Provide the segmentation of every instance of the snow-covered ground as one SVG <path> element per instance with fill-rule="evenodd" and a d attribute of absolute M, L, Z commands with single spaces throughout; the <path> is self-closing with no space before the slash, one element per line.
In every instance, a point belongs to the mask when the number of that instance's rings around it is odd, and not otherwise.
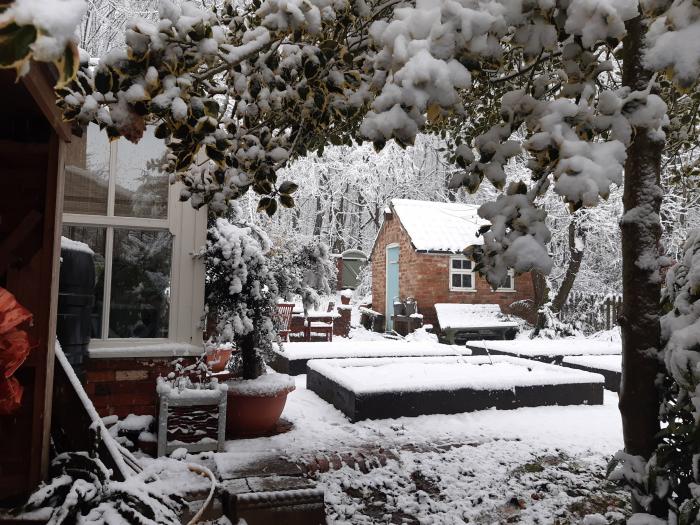
<path fill-rule="evenodd" d="M 296 376 L 297 389 L 290 394 L 282 416 L 295 425 L 291 431 L 273 437 L 231 441 L 226 444 L 227 452 L 214 455 L 216 466 L 223 477 L 254 457 L 284 457 L 295 460 L 327 454 L 384 449 L 391 450 L 397 459 L 390 459 L 386 466 L 363 473 L 348 466 L 319 475 L 319 481 L 327 492 L 329 523 L 402 523 L 402 518 L 407 523 L 503 523 L 513 516 L 522 523 L 554 523 L 557 516 L 562 517 L 559 523 L 578 523 L 584 515 L 625 504 L 626 493 L 613 489 L 604 479 L 607 458 L 623 445 L 616 395 L 606 391 L 603 406 L 538 407 L 505 411 L 491 410 L 453 415 L 436 415 L 351 423 L 337 410 L 305 387 L 305 376 Z"/>
<path fill-rule="evenodd" d="M 606 461 L 623 445 L 617 394 L 605 390 L 604 405 L 524 408 L 504 411 L 494 409 L 453 415 L 431 415 L 382 420 L 368 420 L 352 423 L 339 411 L 306 388 L 306 375 L 294 377 L 297 389 L 290 394 L 282 417 L 292 423 L 291 431 L 269 437 L 228 441 L 224 453 L 206 453 L 198 456 L 214 467 L 222 478 L 230 477 L 253 462 L 283 458 L 304 465 L 315 458 L 359 454 L 367 458 L 385 453 L 385 464 L 364 472 L 346 465 L 316 475 L 317 481 L 326 491 L 328 522 L 334 524 L 413 523 L 438 524 L 475 523 L 479 524 L 506 523 L 548 524 L 585 523 L 591 525 L 620 522 L 628 506 L 628 494 L 605 480 Z M 353 340 L 362 341 L 375 339 L 375 335 L 355 329 Z M 429 340 L 434 336 L 422 333 L 415 338 Z M 149 468 L 157 470 L 164 465 L 156 463 Z"/>

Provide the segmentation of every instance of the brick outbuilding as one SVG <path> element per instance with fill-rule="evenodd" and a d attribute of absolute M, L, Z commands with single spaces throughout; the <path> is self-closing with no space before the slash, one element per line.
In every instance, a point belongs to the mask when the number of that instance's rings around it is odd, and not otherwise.
<path fill-rule="evenodd" d="M 393 199 L 385 211 L 384 220 L 371 251 L 373 309 L 390 317 L 393 312 L 393 302 L 397 299 L 414 298 L 425 322 L 438 326 L 434 304 L 439 303 L 498 304 L 503 312 L 516 314 L 523 311 L 524 302 L 532 303 L 535 295 L 531 273 L 510 276 L 504 287 L 494 291 L 483 277 L 473 272 L 473 263 L 461 254 L 468 245 L 482 244 L 477 232 L 482 225 L 488 224 L 476 214 L 478 206 L 460 203 L 444 203 L 403 199 Z"/>

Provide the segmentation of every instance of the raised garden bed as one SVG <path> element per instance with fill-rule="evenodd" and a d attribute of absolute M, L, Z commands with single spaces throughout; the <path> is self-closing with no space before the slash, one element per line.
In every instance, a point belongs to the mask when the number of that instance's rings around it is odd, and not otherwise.
<path fill-rule="evenodd" d="M 520 339 L 509 341 L 469 341 L 466 346 L 472 350 L 474 355 L 504 355 L 516 357 L 520 357 L 551 364 L 561 364 L 565 357 L 572 356 L 621 355 L 621 344 L 617 343 L 578 338 L 564 338 L 560 339 Z"/>
<path fill-rule="evenodd" d="M 518 323 L 509 319 L 506 315 L 502 314 L 498 304 L 471 304 L 449 303 L 436 303 L 435 308 L 440 330 L 441 341 L 451 344 L 462 344 L 474 340 L 512 340 L 518 334 Z"/>
<path fill-rule="evenodd" d="M 605 378 L 605 388 L 615 392 L 619 392 L 621 377 L 621 355 L 594 355 L 592 356 L 568 356 L 563 358 L 562 363 L 563 366 L 600 374 Z"/>
<path fill-rule="evenodd" d="M 307 387 L 340 410 L 353 421 L 433 414 L 447 414 L 468 412 L 490 408 L 505 409 L 551 405 L 602 404 L 604 379 L 601 375 L 504 356 L 488 357 L 414 357 L 367 359 L 335 359 L 313 360 L 308 363 Z"/>
<path fill-rule="evenodd" d="M 349 340 L 330 343 L 316 342 L 308 342 L 288 343 L 284 344 L 282 352 L 278 349 L 274 351 L 270 365 L 277 372 L 293 375 L 307 374 L 307 362 L 312 359 L 345 358 L 369 358 L 415 356 L 448 356 L 471 355 L 472 351 L 464 347 L 442 345 L 425 342 L 408 342 L 391 340 L 381 341 L 355 341 Z"/>

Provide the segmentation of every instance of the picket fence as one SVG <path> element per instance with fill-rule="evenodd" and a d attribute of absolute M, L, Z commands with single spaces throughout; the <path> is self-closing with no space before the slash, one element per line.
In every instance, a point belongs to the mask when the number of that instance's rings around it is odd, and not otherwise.
<path fill-rule="evenodd" d="M 592 332 L 610 329 L 618 325 L 618 320 L 622 307 L 622 295 L 589 294 L 578 292 L 570 294 L 561 311 L 560 318 L 565 322 L 570 323 L 587 332 Z"/>

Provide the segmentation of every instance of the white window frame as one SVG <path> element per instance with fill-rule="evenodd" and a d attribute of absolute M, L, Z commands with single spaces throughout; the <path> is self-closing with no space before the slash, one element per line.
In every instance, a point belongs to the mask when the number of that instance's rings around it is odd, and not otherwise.
<path fill-rule="evenodd" d="M 449 281 L 449 290 L 453 292 L 467 292 L 472 293 L 476 292 L 476 274 L 474 271 L 474 264 L 472 260 L 462 255 L 455 256 L 451 256 L 449 260 L 449 270 L 448 275 Z M 453 286 L 452 282 L 452 278 L 454 274 L 467 275 L 471 275 L 472 279 L 471 278 L 472 285 L 470 288 Z M 470 269 L 457 269 L 453 268 L 453 260 L 468 261 L 471 263 Z"/>
<path fill-rule="evenodd" d="M 110 146 L 108 192 L 107 197 L 107 215 L 99 215 L 72 213 L 63 213 L 63 225 L 71 226 L 105 227 L 105 266 L 101 338 L 91 338 L 90 349 L 144 346 L 168 343 L 185 343 L 202 349 L 202 316 L 204 309 L 204 292 L 205 274 L 204 263 L 192 256 L 206 241 L 207 207 L 194 210 L 188 202 L 179 202 L 180 189 L 177 184 L 170 184 L 168 191 L 167 217 L 162 219 L 118 216 L 113 215 L 114 211 L 117 171 L 117 154 L 120 141 L 111 141 Z M 114 233 L 114 229 L 158 230 L 171 232 L 172 244 L 168 330 L 168 338 L 108 338 L 111 295 Z M 66 170 L 72 169 L 66 165 Z"/>
<path fill-rule="evenodd" d="M 516 291 L 515 286 L 515 275 L 513 269 L 509 269 L 508 272 L 508 276 L 510 276 L 511 283 L 511 287 L 500 287 L 495 291 L 498 292 L 514 292 Z"/>

